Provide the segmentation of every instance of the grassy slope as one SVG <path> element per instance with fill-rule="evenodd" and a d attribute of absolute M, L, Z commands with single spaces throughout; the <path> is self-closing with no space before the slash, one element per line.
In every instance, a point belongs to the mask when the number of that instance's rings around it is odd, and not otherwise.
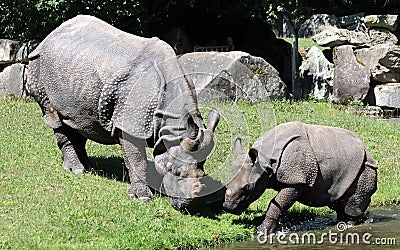
<path fill-rule="evenodd" d="M 77 176 L 62 171 L 60 153 L 55 144 L 51 130 L 44 124 L 37 104 L 7 99 L 0 99 L 0 207 L 0 249 L 30 249 L 34 248 L 49 249 L 99 249 L 176 248 L 185 248 L 216 245 L 222 242 L 243 239 L 253 232 L 254 226 L 250 221 L 254 218 L 260 220 L 269 200 L 275 192 L 269 191 L 261 199 L 254 203 L 246 213 L 240 216 L 222 214 L 213 219 L 183 215 L 171 208 L 165 197 L 157 197 L 147 203 L 130 200 L 126 194 L 129 184 L 110 178 L 105 178 L 103 173 Z M 400 191 L 397 186 L 400 181 L 399 166 L 400 131 L 398 125 L 350 116 L 331 108 L 327 103 L 274 103 L 275 117 L 269 104 L 262 105 L 258 108 L 245 104 L 234 106 L 235 111 L 242 111 L 245 119 L 233 119 L 232 105 L 223 105 L 219 107 L 223 114 L 223 118 L 217 132 L 217 147 L 207 163 L 205 170 L 212 174 L 217 175 L 229 170 L 229 164 L 232 157 L 231 149 L 232 137 L 238 134 L 247 135 L 247 145 L 260 135 L 262 131 L 276 123 L 294 120 L 343 127 L 357 132 L 370 149 L 379 165 L 379 190 L 373 197 L 373 206 L 400 201 Z M 118 146 L 105 146 L 90 142 L 88 146 L 89 155 L 93 157 L 95 164 L 109 165 L 123 172 L 123 167 L 120 163 L 121 152 Z M 320 213 L 327 213 L 327 209 L 309 209 L 297 204 L 292 211 L 305 210 Z M 226 166 L 222 171 L 217 168 L 222 165 Z"/>
<path fill-rule="evenodd" d="M 298 48 L 306 48 L 308 49 L 314 46 L 317 46 L 320 50 L 329 49 L 329 47 L 324 47 L 319 45 L 312 40 L 312 38 L 298 38 Z M 289 43 L 290 44 L 292 44 L 292 38 L 279 38 Z"/>

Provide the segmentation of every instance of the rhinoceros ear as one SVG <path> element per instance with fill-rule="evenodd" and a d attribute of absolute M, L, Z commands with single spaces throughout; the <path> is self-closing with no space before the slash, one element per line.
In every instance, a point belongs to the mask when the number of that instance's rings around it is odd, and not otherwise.
<path fill-rule="evenodd" d="M 240 137 L 237 137 L 235 140 L 234 144 L 234 148 L 236 155 L 240 155 L 243 154 L 242 147 L 242 141 Z"/>
<path fill-rule="evenodd" d="M 253 166 L 250 173 L 248 181 L 250 183 L 255 183 L 261 176 L 263 172 L 263 170 L 262 168 L 257 161 L 258 156 L 258 152 L 256 149 L 252 148 L 251 148 L 248 153 L 249 156 L 253 164 Z"/>
<path fill-rule="evenodd" d="M 187 137 L 191 139 L 191 140 L 195 140 L 196 139 L 198 135 L 199 129 L 198 125 L 195 123 L 193 118 L 190 114 L 189 116 L 186 123 L 186 133 Z"/>
<path fill-rule="evenodd" d="M 255 163 L 252 168 L 248 179 L 248 183 L 255 184 L 261 177 L 264 174 L 265 170 L 257 163 Z"/>

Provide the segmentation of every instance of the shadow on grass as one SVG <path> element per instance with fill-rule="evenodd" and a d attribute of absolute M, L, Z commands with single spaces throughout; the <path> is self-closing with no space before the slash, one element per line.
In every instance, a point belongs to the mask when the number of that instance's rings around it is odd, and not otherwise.
<path fill-rule="evenodd" d="M 196 199 L 193 203 L 190 210 L 191 210 L 190 214 L 195 216 L 206 217 L 212 219 L 217 219 L 217 216 L 223 212 L 222 206 L 225 192 L 225 186 L 219 181 L 215 180 L 208 176 L 204 176 L 201 181 L 206 187 L 200 195 L 200 198 Z M 123 182 L 129 182 L 129 178 L 128 171 L 125 166 L 123 158 L 119 157 L 89 157 L 91 167 L 89 173 L 97 175 L 106 178 Z M 156 170 L 154 166 L 154 162 L 148 162 L 148 170 L 147 181 L 153 192 L 165 197 L 166 197 L 165 193 L 161 190 L 162 177 Z"/>
<path fill-rule="evenodd" d="M 128 171 L 125 165 L 123 158 L 119 157 L 88 157 L 91 164 L 91 167 L 89 171 L 92 174 L 98 175 L 102 177 L 123 182 L 129 182 L 129 176 Z M 160 189 L 162 180 L 162 176 L 157 172 L 154 166 L 154 162 L 148 161 L 147 178 L 148 184 L 153 191 L 153 192 L 160 193 Z"/>
<path fill-rule="evenodd" d="M 200 197 L 196 199 L 193 203 L 191 207 L 191 214 L 196 216 L 209 218 L 212 219 L 218 219 L 217 216 L 223 213 L 223 205 L 226 188 L 220 181 L 216 180 L 209 176 L 204 176 L 206 177 L 201 178 L 201 182 L 205 187 L 199 195 Z"/>
<path fill-rule="evenodd" d="M 89 171 L 92 174 L 99 175 L 99 176 L 123 182 L 129 182 L 129 178 L 127 169 L 125 167 L 123 159 L 120 157 L 89 157 L 89 162 L 90 160 L 91 167 Z"/>

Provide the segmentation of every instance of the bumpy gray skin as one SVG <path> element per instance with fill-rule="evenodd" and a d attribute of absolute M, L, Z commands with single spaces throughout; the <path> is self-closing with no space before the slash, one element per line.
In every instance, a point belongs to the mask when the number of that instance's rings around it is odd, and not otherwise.
<path fill-rule="evenodd" d="M 169 173 L 177 178 L 167 178 L 163 181 L 170 181 L 165 186 L 183 190 L 180 197 L 171 197 L 171 203 L 178 209 L 184 209 L 181 200 L 185 200 L 184 204 L 190 203 L 194 193 L 200 188 L 199 179 L 205 174 L 201 166 L 213 147 L 213 132 L 220 116 L 214 110 L 211 115 L 210 127 L 206 129 L 198 108 L 193 85 L 186 80 L 172 48 L 167 44 L 157 38 L 146 39 L 123 32 L 94 17 L 81 15 L 67 21 L 50 33 L 30 55 L 28 88 L 30 95 L 35 98 L 42 110 L 45 122 L 54 130 L 56 140 L 63 156 L 63 168 L 76 173 L 83 173 L 90 165 L 85 149 L 85 145 L 87 138 L 103 144 L 121 144 L 123 152 L 125 164 L 129 172 L 131 186 L 128 192 L 130 196 L 145 200 L 153 196 L 146 179 L 148 165 L 146 159 L 145 146 L 154 147 L 154 154 L 157 160 L 156 167 L 164 174 Z M 180 187 L 177 179 L 190 178 L 196 185 Z M 179 151 L 179 155 L 170 156 L 170 149 Z M 176 191 L 164 190 L 175 195 Z M 202 157 L 194 157 L 195 152 Z"/>
<path fill-rule="evenodd" d="M 279 125 L 268 131 L 255 142 L 247 154 L 242 153 L 241 141 L 239 137 L 235 142 L 235 149 L 237 156 L 233 164 L 233 170 L 234 176 L 226 188 L 224 208 L 233 213 L 240 214 L 253 202 L 258 199 L 267 188 L 271 188 L 279 192 L 270 203 L 263 223 L 258 227 L 258 231 L 267 235 L 275 231 L 280 217 L 285 212 L 297 201 L 309 206 L 319 207 L 328 206 L 336 211 L 339 220 L 352 224 L 361 223 L 365 218 L 365 212 L 377 187 L 377 168 L 371 155 L 355 133 L 340 128 L 305 124 L 298 122 L 292 122 Z"/>

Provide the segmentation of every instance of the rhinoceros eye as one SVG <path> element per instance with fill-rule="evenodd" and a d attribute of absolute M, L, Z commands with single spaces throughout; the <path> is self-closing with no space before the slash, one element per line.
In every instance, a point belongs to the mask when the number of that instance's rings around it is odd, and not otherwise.
<path fill-rule="evenodd" d="M 243 194 L 247 194 L 250 190 L 250 186 L 251 185 L 247 184 L 242 188 L 241 193 Z"/>

